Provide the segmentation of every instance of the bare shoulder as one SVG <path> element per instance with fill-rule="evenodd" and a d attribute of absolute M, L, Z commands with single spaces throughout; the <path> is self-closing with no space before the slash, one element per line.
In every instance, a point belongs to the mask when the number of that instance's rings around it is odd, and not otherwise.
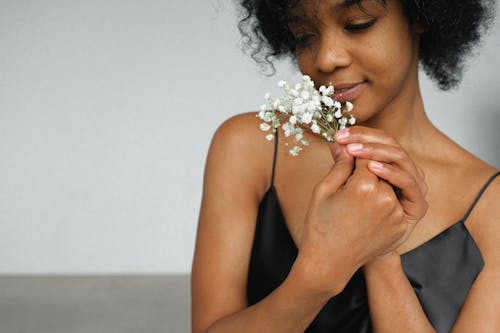
<path fill-rule="evenodd" d="M 265 139 L 265 133 L 258 128 L 260 122 L 255 113 L 247 113 L 234 116 L 223 122 L 216 131 L 212 139 L 206 161 L 202 197 L 191 276 L 192 320 L 193 332 L 203 332 L 217 320 L 227 315 L 238 311 L 246 307 L 246 283 L 248 268 L 258 212 L 259 199 L 264 193 L 267 179 L 270 175 L 272 164 L 273 143 Z"/>
<path fill-rule="evenodd" d="M 500 328 L 500 318 L 497 313 L 500 306 L 500 295 L 498 287 L 500 283 L 500 207 L 499 203 L 500 193 L 500 175 L 493 179 L 491 178 L 498 170 L 488 165 L 481 174 L 481 179 L 491 180 L 467 220 L 468 227 L 481 253 L 484 263 L 484 267 L 472 286 L 459 316 L 451 332 L 472 332 L 476 331 L 487 332 L 498 332 Z"/>
<path fill-rule="evenodd" d="M 500 207 L 499 203 L 500 193 L 500 175 L 494 176 L 500 170 L 488 167 L 481 174 L 480 178 L 484 184 L 483 186 L 487 186 L 472 211 L 468 218 L 467 224 L 482 254 L 486 264 L 496 264 L 500 269 Z"/>
<path fill-rule="evenodd" d="M 219 174 L 229 177 L 234 176 L 233 182 L 239 183 L 244 182 L 247 186 L 251 184 L 257 194 L 263 194 L 269 183 L 269 179 L 272 169 L 273 143 L 265 139 L 265 133 L 259 129 L 259 125 L 261 121 L 257 116 L 257 112 L 249 112 L 235 115 L 224 121 L 218 128 L 213 136 L 208 155 L 205 175 L 207 176 L 208 168 L 214 166 L 220 171 Z M 223 169 L 228 173 L 222 172 Z"/>

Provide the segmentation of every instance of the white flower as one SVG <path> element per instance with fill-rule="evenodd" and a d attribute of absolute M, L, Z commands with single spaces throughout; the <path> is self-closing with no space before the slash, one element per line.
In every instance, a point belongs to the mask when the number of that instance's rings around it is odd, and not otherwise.
<path fill-rule="evenodd" d="M 274 113 L 270 112 L 267 112 L 266 110 L 263 120 L 267 122 L 272 121 L 275 119 L 276 119 Z"/>
<path fill-rule="evenodd" d="M 284 125 L 283 123 L 282 129 L 283 127 L 285 137 L 287 137 L 291 135 L 292 134 L 293 126 L 292 127 L 289 123 L 285 123 Z"/>
<path fill-rule="evenodd" d="M 263 131 L 267 131 L 272 127 L 269 124 L 265 123 L 261 123 L 260 125 L 260 129 Z"/>
<path fill-rule="evenodd" d="M 318 103 L 314 101 L 310 101 L 307 105 L 307 108 L 312 111 L 315 110 L 319 109 L 321 105 Z"/>
<path fill-rule="evenodd" d="M 334 101 L 329 97 L 327 96 L 323 96 L 322 98 L 322 102 L 328 107 L 330 107 L 334 105 Z"/>
<path fill-rule="evenodd" d="M 348 115 L 344 116 L 344 112 L 349 112 L 354 108 L 351 102 L 341 103 L 333 99 L 334 88 L 331 84 L 327 87 L 323 85 L 319 87 L 319 91 L 315 89 L 315 85 L 309 76 L 304 75 L 302 82 L 289 86 L 285 81 L 281 80 L 277 85 L 284 90 L 284 97 L 280 99 L 274 99 L 270 93 L 266 93 L 264 97 L 268 103 L 261 106 L 257 116 L 264 121 L 259 126 L 261 130 L 267 132 L 265 136 L 267 140 L 274 140 L 276 129 L 281 126 L 285 137 L 293 136 L 297 145 L 290 150 L 290 154 L 295 156 L 302 150 L 301 146 L 309 145 L 309 141 L 304 139 L 304 128 L 307 127 L 315 134 L 320 135 L 328 141 L 333 141 L 334 134 L 340 129 L 354 124 L 356 120 L 352 115 Z M 285 139 L 285 146 L 289 145 Z"/>
<path fill-rule="evenodd" d="M 312 132 L 318 134 L 322 131 L 321 130 L 319 126 L 315 123 L 313 123 L 311 127 Z"/>
<path fill-rule="evenodd" d="M 302 91 L 302 94 L 301 92 L 300 97 L 304 100 L 308 100 L 310 97 L 310 95 L 308 91 Z"/>
<path fill-rule="evenodd" d="M 334 87 L 330 85 L 329 87 L 325 89 L 322 93 L 324 96 L 329 96 L 333 94 L 334 92 Z"/>
<path fill-rule="evenodd" d="M 302 115 L 301 119 L 303 123 L 307 124 L 311 123 L 312 119 L 312 113 L 306 112 L 305 111 Z"/>
<path fill-rule="evenodd" d="M 353 104 L 351 102 L 347 101 L 346 104 L 346 111 L 348 112 L 352 111 L 353 107 Z"/>
<path fill-rule="evenodd" d="M 298 154 L 302 149 L 300 146 L 296 146 L 294 147 L 290 150 L 290 154 L 294 156 L 297 156 Z"/>
<path fill-rule="evenodd" d="M 272 127 L 276 128 L 280 126 L 280 122 L 278 118 L 274 117 L 276 118 L 272 119 Z"/>
<path fill-rule="evenodd" d="M 260 110 L 257 116 L 261 119 L 263 120 L 265 116 L 265 111 L 261 110 L 261 112 Z"/>
<path fill-rule="evenodd" d="M 292 108 L 292 113 L 296 115 L 299 115 L 305 112 L 306 106 L 304 105 L 293 105 Z"/>

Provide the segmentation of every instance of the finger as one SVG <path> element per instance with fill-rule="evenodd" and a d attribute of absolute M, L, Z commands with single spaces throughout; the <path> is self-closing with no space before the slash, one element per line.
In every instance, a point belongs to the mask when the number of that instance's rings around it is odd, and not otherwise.
<path fill-rule="evenodd" d="M 413 175 L 422 191 L 424 190 L 425 186 L 422 170 L 416 166 L 407 153 L 401 146 L 392 146 L 376 143 L 352 143 L 347 145 L 347 151 L 358 159 L 360 158 L 378 161 L 383 163 L 392 164 Z"/>
<path fill-rule="evenodd" d="M 355 158 L 355 167 L 351 177 L 347 180 L 347 184 L 351 185 L 355 187 L 362 187 L 368 190 L 370 188 L 375 188 L 379 182 L 379 177 L 370 170 L 369 171 L 368 164 L 369 160 L 359 158 Z"/>
<path fill-rule="evenodd" d="M 425 200 L 425 195 L 417 184 L 416 179 L 411 175 L 392 165 L 375 161 L 371 161 L 368 163 L 368 167 L 374 174 L 400 189 L 400 202 L 407 215 L 412 219 L 419 219 L 424 216 L 427 209 L 427 203 Z"/>
<path fill-rule="evenodd" d="M 383 131 L 378 129 L 361 126 L 353 126 L 337 132 L 334 138 L 336 142 L 346 145 L 352 143 L 360 142 L 361 143 L 369 142 L 378 143 L 394 146 L 399 146 L 399 143 L 392 137 Z"/>
<path fill-rule="evenodd" d="M 354 166 L 354 157 L 347 153 L 346 147 L 337 143 L 329 144 L 330 151 L 334 160 L 334 164 L 327 175 L 323 179 L 321 183 L 327 187 L 330 193 L 336 192 L 340 187 L 344 185 L 353 172 Z"/>

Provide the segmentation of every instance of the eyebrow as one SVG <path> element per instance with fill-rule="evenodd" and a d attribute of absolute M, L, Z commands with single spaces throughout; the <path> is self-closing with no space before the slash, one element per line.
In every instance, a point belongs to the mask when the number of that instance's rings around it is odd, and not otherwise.
<path fill-rule="evenodd" d="M 338 3 L 331 6 L 331 11 L 335 11 L 347 9 L 357 4 L 359 4 L 365 0 L 343 0 Z"/>
<path fill-rule="evenodd" d="M 362 3 L 362 2 L 366 0 L 342 0 L 336 3 L 335 3 L 330 6 L 329 11 L 332 13 L 334 13 L 348 9 L 355 5 Z M 302 15 L 290 15 L 288 19 L 290 24 L 299 23 L 303 23 L 308 20 Z"/>

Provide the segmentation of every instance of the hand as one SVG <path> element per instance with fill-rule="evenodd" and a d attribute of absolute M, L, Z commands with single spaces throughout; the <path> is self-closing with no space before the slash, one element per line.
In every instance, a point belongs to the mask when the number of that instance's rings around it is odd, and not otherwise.
<path fill-rule="evenodd" d="M 376 257 L 393 251 L 397 243 L 408 231 L 409 225 L 404 218 L 404 212 L 391 186 L 368 169 L 368 160 L 361 159 L 356 162 L 356 169 L 354 159 L 346 150 L 344 145 L 331 144 L 330 148 L 335 161 L 335 164 L 327 175 L 315 186 L 305 221 L 299 253 L 296 263 L 305 270 L 311 283 L 325 290 L 330 289 L 334 294 L 343 288 L 357 269 Z"/>
<path fill-rule="evenodd" d="M 409 236 L 416 224 L 422 219 L 426 212 L 428 207 L 425 197 L 427 190 L 424 174 L 421 168 L 416 165 L 402 146 L 393 138 L 381 130 L 360 126 L 354 126 L 345 130 L 338 132 L 335 138 L 338 143 L 347 145 L 347 152 L 358 159 L 365 159 L 369 160 L 368 165 L 369 170 L 382 179 L 386 180 L 395 188 L 397 195 L 405 214 L 405 219 L 412 227 L 407 235 L 401 239 L 400 245 L 404 243 Z"/>

